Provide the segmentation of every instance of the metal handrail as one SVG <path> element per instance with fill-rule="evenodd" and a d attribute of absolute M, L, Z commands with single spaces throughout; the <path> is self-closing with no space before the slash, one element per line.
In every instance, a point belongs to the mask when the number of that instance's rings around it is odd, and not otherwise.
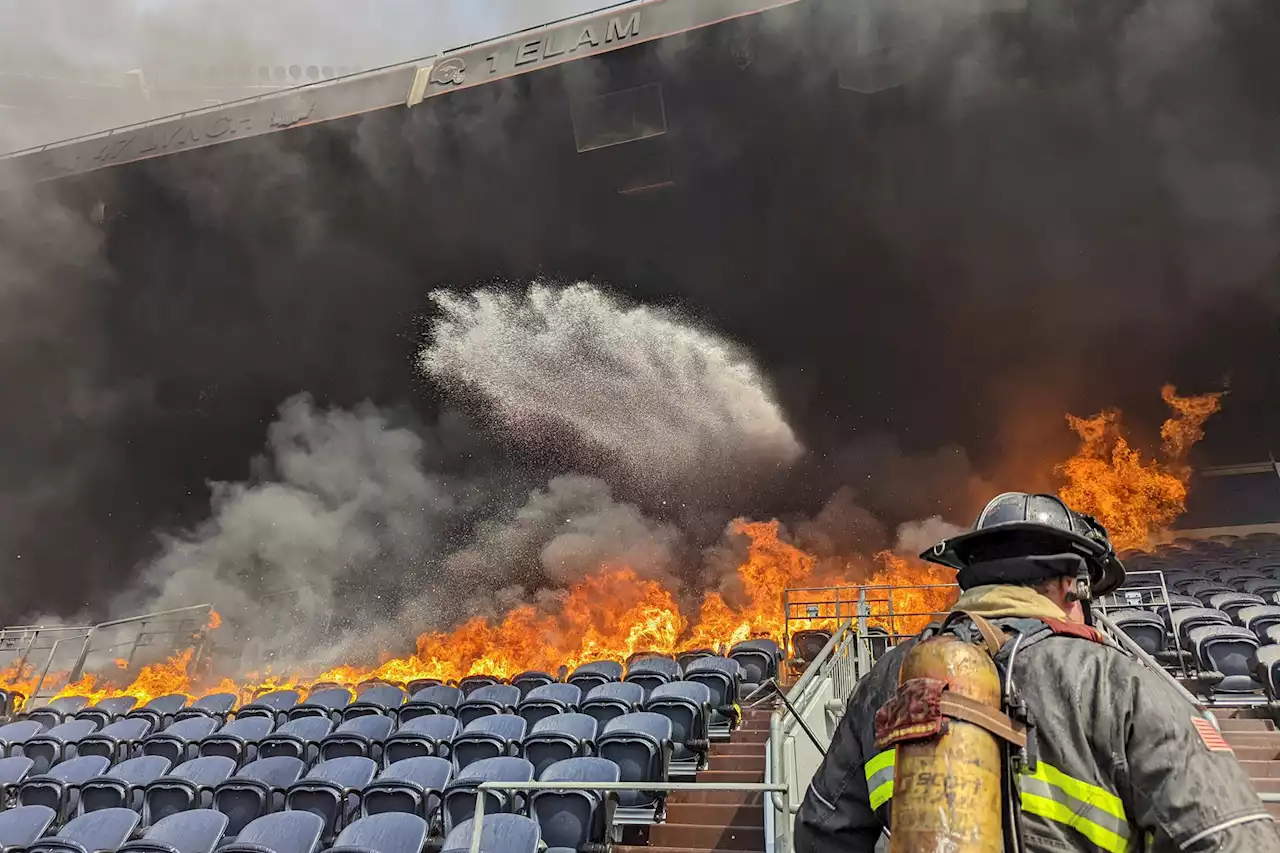
<path fill-rule="evenodd" d="M 756 783 L 623 782 L 518 782 L 486 781 L 476 787 L 477 792 L 490 791 L 529 791 L 544 790 L 567 791 L 661 791 L 665 792 L 682 791 L 717 791 L 758 792 L 780 794 L 789 805 L 787 786 L 782 784 Z M 480 853 L 480 848 L 486 797 L 477 794 L 473 822 L 473 831 L 469 849 L 471 853 Z M 789 828 L 781 834 L 784 842 L 778 853 L 791 853 L 791 832 Z"/>

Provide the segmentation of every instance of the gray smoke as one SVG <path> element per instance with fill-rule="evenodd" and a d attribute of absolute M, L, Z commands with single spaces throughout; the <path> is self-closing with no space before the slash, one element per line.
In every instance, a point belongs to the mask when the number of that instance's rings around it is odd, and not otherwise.
<path fill-rule="evenodd" d="M 442 313 L 421 356 L 422 368 L 436 380 L 480 394 L 516 434 L 563 428 L 584 443 L 587 453 L 652 495 L 668 489 L 677 495 L 716 493 L 734 482 L 749 482 L 784 469 L 803 452 L 764 378 L 744 350 L 676 315 L 650 306 L 630 305 L 584 283 L 562 288 L 536 283 L 522 295 L 482 289 L 464 297 L 443 291 L 432 294 Z"/>

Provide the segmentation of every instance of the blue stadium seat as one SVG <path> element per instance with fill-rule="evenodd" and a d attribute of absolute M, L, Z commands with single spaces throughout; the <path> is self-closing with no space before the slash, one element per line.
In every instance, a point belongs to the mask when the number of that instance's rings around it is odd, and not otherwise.
<path fill-rule="evenodd" d="M 358 808 L 360 792 L 373 780 L 378 767 L 373 760 L 362 757 L 344 757 L 317 763 L 302 779 L 290 786 L 286 793 L 286 809 L 293 811 L 309 811 L 323 819 L 323 836 L 330 839 L 339 832 Z"/>
<path fill-rule="evenodd" d="M 435 678 L 419 678 L 408 682 L 405 686 L 406 692 L 412 696 L 432 686 L 440 686 L 445 684 L 442 680 Z"/>
<path fill-rule="evenodd" d="M 1223 625 L 1231 625 L 1231 619 L 1226 613 L 1214 609 L 1202 608 L 1186 608 L 1173 611 L 1173 629 L 1181 642 L 1183 648 L 1191 648 L 1191 643 L 1188 634 L 1192 629 L 1203 626 L 1216 624 Z"/>
<path fill-rule="evenodd" d="M 36 720 L 24 720 L 0 726 L 0 757 L 10 757 L 16 755 L 21 755 L 21 745 L 31 738 L 41 734 L 45 729 L 42 723 Z"/>
<path fill-rule="evenodd" d="M 80 786 L 79 813 L 86 813 L 108 808 L 129 808 L 140 811 L 142 803 L 142 793 L 147 785 L 169 772 L 171 765 L 167 758 L 155 756 L 143 756 L 121 762 L 111 767 L 102 774 L 83 782 Z"/>
<path fill-rule="evenodd" d="M 705 685 L 711 692 L 712 713 L 709 728 L 712 738 L 727 739 L 736 720 L 736 705 L 739 700 L 739 692 L 741 680 L 741 668 L 738 661 L 721 657 L 712 656 L 694 660 L 685 670 L 685 680 Z"/>
<path fill-rule="evenodd" d="M 742 668 L 742 679 L 748 693 L 757 686 L 767 680 L 777 677 L 779 665 L 783 657 L 781 649 L 775 641 L 768 639 L 754 639 L 738 643 L 731 648 L 728 657 L 738 662 Z"/>
<path fill-rule="evenodd" d="M 29 774 L 33 764 L 29 758 L 20 757 L 0 758 L 0 811 L 8 804 L 10 795 Z"/>
<path fill-rule="evenodd" d="M 832 635 L 830 631 L 817 629 L 808 629 L 798 631 L 790 637 L 789 645 L 792 659 L 802 666 L 815 659 L 830 640 Z"/>
<path fill-rule="evenodd" d="M 45 773 L 54 765 L 66 758 L 80 740 L 96 731 L 96 724 L 89 720 L 71 720 L 55 726 L 27 740 L 14 748 L 34 762 L 33 773 Z"/>
<path fill-rule="evenodd" d="M 541 790 L 531 793 L 530 813 L 539 825 L 542 842 L 547 845 L 545 853 L 572 853 L 584 849 L 604 849 L 609 840 L 608 831 L 612 821 L 612 808 L 617 799 L 615 795 L 605 796 L 603 792 L 575 790 L 566 786 L 566 790 Z M 538 779 L 544 782 L 585 783 L 607 783 L 620 781 L 619 767 L 611 761 L 587 757 L 560 761 L 547 768 Z"/>
<path fill-rule="evenodd" d="M 361 805 L 362 814 L 366 816 L 390 812 L 413 813 L 433 825 L 437 821 L 443 791 L 453 777 L 454 768 L 450 762 L 436 757 L 416 757 L 398 761 L 386 767 L 375 780 L 364 788 Z"/>
<path fill-rule="evenodd" d="M 54 700 L 41 707 L 32 710 L 24 714 L 25 718 L 39 723 L 46 730 L 61 724 L 88 705 L 88 698 L 79 696 L 66 696 Z"/>
<path fill-rule="evenodd" d="M 486 814 L 481 823 L 481 833 L 480 848 L 483 853 L 538 853 L 540 842 L 539 828 L 534 820 L 515 814 Z M 459 823 L 446 837 L 441 853 L 465 853 L 470 850 L 473 833 L 473 820 L 469 818 Z"/>
<path fill-rule="evenodd" d="M 92 706 L 80 710 L 73 715 L 73 719 L 85 719 L 93 721 L 97 729 L 102 729 L 126 714 L 136 705 L 136 697 L 128 696 L 122 696 L 105 699 Z"/>
<path fill-rule="evenodd" d="M 23 851 L 45 834 L 54 821 L 56 814 L 54 810 L 45 806 L 22 806 L 0 811 L 0 851 Z"/>
<path fill-rule="evenodd" d="M 640 685 L 623 682 L 606 682 L 591 689 L 580 704 L 580 712 L 596 719 L 601 727 L 614 718 L 637 710 L 643 702 L 644 690 Z"/>
<path fill-rule="evenodd" d="M 1260 605 L 1240 609 L 1236 614 L 1237 623 L 1254 633 L 1259 638 L 1260 642 L 1267 642 L 1266 629 L 1274 625 L 1280 624 L 1280 606 L 1274 605 Z"/>
<path fill-rule="evenodd" d="M 356 701 L 344 708 L 342 714 L 344 722 L 360 716 L 381 715 L 395 719 L 399 710 L 407 698 L 405 691 L 398 687 L 390 685 L 382 685 L 368 689 L 362 693 L 358 693 Z"/>
<path fill-rule="evenodd" d="M 655 656 L 640 658 L 629 664 L 624 681 L 640 685 L 644 689 L 646 697 L 654 688 L 680 679 L 682 672 L 680 666 L 674 659 Z"/>
<path fill-rule="evenodd" d="M 1226 612 L 1235 622 L 1238 611 L 1246 607 L 1258 606 L 1266 603 L 1260 596 L 1239 592 L 1221 593 L 1210 596 L 1210 607 Z"/>
<path fill-rule="evenodd" d="M 336 725 L 341 719 L 343 711 L 352 702 L 352 693 L 344 687 L 331 687 L 312 691 L 304 702 L 299 703 L 288 711 L 288 717 L 290 721 L 306 718 L 317 717 L 328 719 Z"/>
<path fill-rule="evenodd" d="M 155 697 L 142 707 L 131 710 L 126 716 L 131 719 L 143 719 L 151 722 L 151 731 L 156 732 L 164 730 L 174 723 L 177 714 L 185 708 L 189 698 L 182 694 L 169 694 L 163 696 Z"/>
<path fill-rule="evenodd" d="M 167 774 L 147 785 L 143 794 L 143 826 L 149 826 L 169 815 L 210 805 L 212 801 L 212 789 L 229 777 L 237 769 L 233 759 L 221 756 L 212 756 L 193 759 L 178 765 Z"/>
<path fill-rule="evenodd" d="M 456 708 L 455 714 L 464 727 L 480 717 L 496 714 L 514 713 L 520 700 L 519 688 L 509 685 L 496 684 L 479 687 Z"/>
<path fill-rule="evenodd" d="M 319 752 L 321 760 L 329 760 L 337 758 L 353 756 L 362 756 L 378 761 L 382 760 L 383 744 L 394 728 L 395 722 L 389 717 L 378 714 L 363 714 L 348 719 L 320 741 Z"/>
<path fill-rule="evenodd" d="M 567 678 L 567 683 L 576 685 L 585 694 L 589 694 L 593 688 L 606 683 L 622 681 L 623 666 L 615 661 L 595 661 L 582 664 Z"/>
<path fill-rule="evenodd" d="M 545 685 L 555 683 L 555 678 L 551 674 L 540 671 L 526 671 L 513 676 L 510 680 L 510 684 L 517 687 L 521 692 L 521 697 L 526 697 L 532 689 Z"/>
<path fill-rule="evenodd" d="M 1154 655 L 1164 652 L 1166 640 L 1166 628 L 1162 619 L 1156 614 L 1143 610 L 1113 610 L 1107 616 L 1133 641 L 1149 654 Z"/>
<path fill-rule="evenodd" d="M 477 674 L 464 677 L 458 683 L 458 687 L 465 697 L 469 697 L 477 690 L 483 687 L 500 684 L 503 684 L 502 680 L 494 676 L 482 674 Z"/>
<path fill-rule="evenodd" d="M 174 717 L 177 721 L 202 716 L 217 719 L 221 725 L 225 723 L 238 698 L 234 693 L 214 693 L 200 698 L 190 705 L 175 713 Z"/>
<path fill-rule="evenodd" d="M 140 742 L 150 733 L 152 725 L 150 721 L 142 718 L 119 719 L 96 732 L 81 739 L 76 746 L 77 755 L 100 755 L 109 759 L 114 763 L 128 758 L 135 754 L 140 747 Z"/>
<path fill-rule="evenodd" d="M 1206 625 L 1189 630 L 1189 640 L 1202 671 L 1220 672 L 1225 676 L 1222 681 L 1214 685 L 1214 693 L 1242 693 L 1253 692 L 1262 686 L 1254 677 L 1259 642 L 1257 637 L 1246 629 L 1228 625 Z"/>
<path fill-rule="evenodd" d="M 1269 578 L 1260 580 L 1248 581 L 1243 584 L 1244 591 L 1260 596 L 1266 602 L 1270 604 L 1274 603 L 1274 594 L 1280 590 L 1280 580 Z"/>
<path fill-rule="evenodd" d="M 533 726 L 539 720 L 552 715 L 576 711 L 581 700 L 581 692 L 577 685 L 554 683 L 534 688 L 520 700 L 517 710 L 518 715 L 525 719 L 529 726 Z"/>
<path fill-rule="evenodd" d="M 481 760 L 470 765 L 458 774 L 445 788 L 442 812 L 445 832 L 471 817 L 475 809 L 476 788 L 485 781 L 504 782 L 528 782 L 533 780 L 533 766 L 526 759 L 510 757 L 501 757 Z M 522 793 L 502 791 L 486 791 L 486 814 L 513 812 L 522 809 L 528 798 Z"/>
<path fill-rule="evenodd" d="M 667 781 L 669 764 L 672 747 L 671 741 L 672 729 L 671 721 L 665 716 L 649 712 L 636 712 L 611 720 L 597 739 L 597 750 L 599 757 L 609 759 L 619 766 L 622 780 L 628 782 Z M 631 813 L 639 810 L 648 813 L 628 815 L 646 821 L 652 820 L 654 808 L 666 798 L 661 792 L 627 791 L 620 795 L 620 804 Z"/>
<path fill-rule="evenodd" d="M 1186 593 L 1198 599 L 1202 605 L 1208 607 L 1210 599 L 1213 595 L 1235 592 L 1231 587 L 1217 581 L 1199 580 L 1188 584 L 1184 588 Z"/>
<path fill-rule="evenodd" d="M 258 716 L 269 719 L 273 722 L 273 727 L 281 724 L 287 719 L 288 712 L 298 704 L 299 694 L 297 690 L 275 690 L 260 695 L 254 698 L 252 702 L 238 709 L 235 715 L 237 720 Z"/>
<path fill-rule="evenodd" d="M 316 715 L 308 715 L 291 719 L 270 735 L 260 740 L 257 745 L 257 758 L 280 757 L 294 757 L 309 765 L 319 758 L 319 743 L 334 729 L 334 723 L 328 716 Z"/>
<path fill-rule="evenodd" d="M 464 697 L 458 688 L 447 685 L 433 685 L 415 693 L 409 701 L 401 707 L 399 715 L 401 723 L 426 715 L 435 715 L 454 714 Z"/>
<path fill-rule="evenodd" d="M 218 853 L 317 853 L 324 835 L 325 825 L 323 818 L 306 811 L 291 811 L 267 815 L 257 819 L 244 828 L 235 841 L 224 843 L 218 848 Z"/>
<path fill-rule="evenodd" d="M 676 660 L 682 670 L 687 672 L 689 666 L 693 661 L 708 657 L 714 657 L 718 656 L 715 650 L 707 648 L 687 650 L 676 655 Z"/>
<path fill-rule="evenodd" d="M 128 842 L 119 849 L 119 853 L 212 853 L 223 839 L 227 818 L 219 812 L 201 809 L 172 815 L 163 819 L 147 830 L 141 838 Z"/>
<path fill-rule="evenodd" d="M 139 813 L 128 809 L 106 809 L 77 817 L 67 823 L 55 836 L 39 839 L 27 848 L 28 853 L 113 853 L 127 841 L 139 822 Z"/>
<path fill-rule="evenodd" d="M 420 853 L 426 842 L 429 831 L 428 823 L 422 818 L 412 814 L 398 813 L 384 813 L 361 818 L 355 821 L 340 833 L 329 853 Z"/>
<path fill-rule="evenodd" d="M 539 778 L 544 770 L 554 763 L 572 758 L 591 755 L 595 748 L 595 741 L 599 727 L 595 718 L 582 713 L 568 713 L 545 718 L 537 722 L 526 736 L 523 745 L 524 757 L 533 764 L 535 776 Z"/>
<path fill-rule="evenodd" d="M 302 761 L 294 757 L 281 756 L 256 760 L 245 765 L 234 775 L 216 786 L 213 793 L 212 808 L 228 817 L 225 835 L 235 837 L 251 822 L 259 817 L 282 809 L 284 805 L 284 791 L 301 777 L 306 767 Z"/>
<path fill-rule="evenodd" d="M 201 757 L 222 756 L 232 759 L 239 766 L 256 757 L 253 751 L 260 740 L 272 733 L 275 725 L 274 716 L 263 713 L 244 717 L 238 717 L 215 732 L 203 738 L 198 745 L 198 753 Z"/>
<path fill-rule="evenodd" d="M 711 691 L 704 684 L 680 681 L 656 687 L 649 697 L 642 710 L 663 715 L 671 722 L 673 747 L 670 770 L 673 775 L 693 777 L 698 769 L 705 765 L 709 749 L 709 722 L 711 710 Z"/>
<path fill-rule="evenodd" d="M 17 801 L 21 805 L 42 805 L 54 809 L 60 821 L 69 817 L 75 810 L 79 801 L 79 786 L 86 781 L 104 773 L 110 765 L 108 760 L 100 756 L 85 756 L 62 761 L 43 774 L 28 775 L 18 787 Z"/>
<path fill-rule="evenodd" d="M 1263 686 L 1269 701 L 1274 702 L 1280 699 L 1280 642 L 1266 645 L 1262 645 L 1256 652 L 1256 663 L 1255 676 Z M 1269 630 L 1280 633 L 1280 626 L 1275 626 Z"/>
<path fill-rule="evenodd" d="M 386 739 L 383 749 L 384 763 L 388 765 L 403 760 L 416 757 L 436 757 L 447 758 L 451 755 L 452 743 L 462 729 L 461 723 L 454 717 L 446 715 L 428 715 L 413 718 L 403 723 L 395 733 Z"/>
<path fill-rule="evenodd" d="M 196 756 L 199 741 L 216 731 L 220 725 L 220 719 L 214 716 L 197 715 L 189 718 L 177 720 L 164 731 L 145 738 L 140 745 L 143 755 L 165 757 L 175 766 Z"/>
<path fill-rule="evenodd" d="M 494 714 L 478 718 L 466 725 L 461 733 L 454 738 L 452 746 L 452 760 L 455 767 L 461 769 L 480 760 L 493 757 L 518 755 L 527 727 L 526 720 L 513 714 Z"/>

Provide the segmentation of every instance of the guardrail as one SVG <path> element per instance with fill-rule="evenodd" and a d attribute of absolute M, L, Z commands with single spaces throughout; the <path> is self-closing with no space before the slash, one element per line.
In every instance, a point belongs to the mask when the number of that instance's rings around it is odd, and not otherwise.
<path fill-rule="evenodd" d="M 486 797 L 478 792 L 493 791 L 532 791 L 543 790 L 566 791 L 661 791 L 665 792 L 686 791 L 730 791 L 780 794 L 788 804 L 786 785 L 763 783 L 719 783 L 625 782 L 610 783 L 604 782 L 511 782 L 489 781 L 477 786 L 476 805 L 473 818 L 473 832 L 469 849 L 471 853 L 481 853 L 482 825 L 485 812 Z M 784 841 L 780 848 L 775 848 L 775 853 L 790 853 L 792 849 L 790 828 L 782 836 Z"/>

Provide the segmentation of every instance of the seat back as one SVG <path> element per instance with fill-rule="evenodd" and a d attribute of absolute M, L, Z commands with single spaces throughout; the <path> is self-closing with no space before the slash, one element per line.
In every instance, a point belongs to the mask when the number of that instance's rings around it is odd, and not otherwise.
<path fill-rule="evenodd" d="M 458 687 L 466 698 L 477 690 L 484 687 L 503 683 L 501 679 L 490 675 L 478 674 L 465 677 L 458 682 Z"/>
<path fill-rule="evenodd" d="M 131 710 L 137 701 L 135 697 L 129 696 L 106 698 L 92 706 L 84 708 L 73 715 L 75 719 L 84 719 L 93 721 L 98 729 L 104 728 Z"/>
<path fill-rule="evenodd" d="M 83 782 L 80 786 L 80 812 L 86 813 L 107 808 L 139 808 L 141 798 L 141 789 L 170 771 L 171 763 L 163 757 L 143 756 L 122 762 L 112 767 L 102 775 Z"/>
<path fill-rule="evenodd" d="M 71 819 L 57 834 L 56 839 L 74 844 L 91 853 L 95 851 L 115 851 L 126 842 L 140 821 L 138 813 L 129 809 L 118 808 L 101 810 Z M 29 853 L 40 851 L 55 851 L 65 853 L 66 848 L 53 844 L 46 846 L 37 840 L 28 849 Z"/>
<path fill-rule="evenodd" d="M 239 717 L 216 732 L 207 736 L 200 741 L 198 751 L 201 757 L 221 756 L 232 759 L 237 765 L 245 763 L 250 757 L 253 748 L 261 739 L 272 733 L 275 725 L 275 715 L 264 712 L 243 717 Z"/>
<path fill-rule="evenodd" d="M 433 686 L 437 686 L 445 684 L 442 680 L 435 678 L 420 678 L 409 681 L 405 686 L 406 691 L 412 696 L 423 690 Z"/>
<path fill-rule="evenodd" d="M 165 757 L 175 766 L 190 759 L 196 751 L 198 742 L 216 730 L 220 724 L 218 718 L 211 716 L 198 715 L 176 721 L 163 732 L 149 736 L 142 741 L 141 748 L 143 755 Z"/>
<path fill-rule="evenodd" d="M 213 717 L 223 723 L 239 698 L 233 693 L 216 693 L 207 695 L 198 699 L 189 706 L 175 713 L 175 721 L 200 716 Z"/>
<path fill-rule="evenodd" d="M 499 757 L 477 761 L 456 774 L 454 779 L 446 786 L 442 810 L 445 832 L 474 814 L 475 806 L 476 786 L 486 781 L 515 782 L 528 782 L 533 780 L 533 766 L 523 758 Z M 522 798 L 500 791 L 486 793 L 486 811 L 494 814 L 511 811 Z"/>
<path fill-rule="evenodd" d="M 169 694 L 153 698 L 142 707 L 131 710 L 127 716 L 150 720 L 153 732 L 165 729 L 175 721 L 176 714 L 186 707 L 189 698 L 183 694 Z"/>
<path fill-rule="evenodd" d="M 397 711 L 407 698 L 404 690 L 398 687 L 390 685 L 382 685 L 369 689 L 358 695 L 356 701 L 344 708 L 342 714 L 343 720 L 349 720 L 359 716 L 372 715 L 383 715 L 394 717 Z"/>
<path fill-rule="evenodd" d="M 218 848 L 219 853 L 313 853 L 319 849 L 325 827 L 323 818 L 305 811 L 290 811 L 263 816 L 253 821 L 243 829 L 234 842 L 224 844 Z"/>
<path fill-rule="evenodd" d="M 581 701 L 581 692 L 576 685 L 555 683 L 534 688 L 521 700 L 517 708 L 518 715 L 525 719 L 529 726 L 533 726 L 542 718 L 556 714 L 577 710 L 578 706 Z"/>
<path fill-rule="evenodd" d="M 287 717 L 287 712 L 298 704 L 299 694 L 297 690 L 276 690 L 256 696 L 252 702 L 235 711 L 237 720 L 253 717 L 264 717 L 272 721 L 273 726 L 283 723 Z"/>
<path fill-rule="evenodd" d="M 1184 643 L 1189 643 L 1188 632 L 1193 629 L 1205 625 L 1215 624 L 1230 625 L 1231 621 L 1229 616 L 1224 612 L 1209 608 L 1199 607 L 1189 607 L 1173 611 L 1172 619 L 1175 632 Z"/>
<path fill-rule="evenodd" d="M 695 754 L 705 756 L 709 749 L 708 734 L 711 694 L 710 690 L 703 684 L 681 681 L 658 686 L 650 695 L 643 710 L 660 714 L 668 719 L 672 725 L 673 759 L 686 760 L 693 758 Z"/>
<path fill-rule="evenodd" d="M 458 706 L 455 713 L 464 726 L 483 716 L 513 712 L 520 700 L 519 688 L 510 685 L 498 684 L 491 684 L 477 688 Z"/>
<path fill-rule="evenodd" d="M 386 739 L 383 748 L 383 759 L 385 764 L 390 764 L 414 757 L 447 756 L 451 754 L 451 745 L 462 729 L 458 720 L 452 716 L 434 715 L 411 718 L 402 724 L 395 734 Z"/>
<path fill-rule="evenodd" d="M 373 778 L 377 769 L 374 761 L 364 757 L 343 757 L 317 763 L 304 778 L 290 786 L 286 794 L 286 810 L 308 811 L 322 818 L 324 822 L 324 837 L 328 838 L 340 831 L 358 804 L 358 794 Z"/>
<path fill-rule="evenodd" d="M 527 696 L 530 691 L 537 687 L 554 683 L 556 679 L 548 673 L 539 671 L 527 671 L 518 674 L 510 679 L 509 683 L 519 689 L 522 697 Z"/>
<path fill-rule="evenodd" d="M 111 723 L 97 732 L 81 739 L 77 746 L 77 755 L 100 755 L 116 761 L 133 753 L 136 745 L 149 734 L 152 727 L 151 721 L 140 718 L 128 718 Z"/>
<path fill-rule="evenodd" d="M 666 757 L 670 748 L 672 730 L 671 721 L 664 716 L 649 712 L 636 712 L 611 720 L 597 740 L 597 749 L 600 757 L 609 759 L 619 766 L 621 780 L 631 782 L 666 781 Z M 660 798 L 655 792 L 627 791 L 620 794 L 619 800 L 622 805 L 632 807 L 652 804 Z"/>
<path fill-rule="evenodd" d="M 290 757 L 297 758 L 307 763 L 313 762 L 319 755 L 319 742 L 333 730 L 334 723 L 328 716 L 304 715 L 291 719 L 273 733 L 258 742 L 256 754 L 258 758 L 281 757 Z"/>
<path fill-rule="evenodd" d="M 1226 612 L 1235 621 L 1238 611 L 1245 607 L 1261 605 L 1266 603 L 1262 597 L 1242 592 L 1218 593 L 1209 597 L 1210 607 Z"/>
<path fill-rule="evenodd" d="M 378 714 L 366 714 L 353 717 L 345 721 L 319 743 L 319 752 L 322 760 L 326 760 L 349 756 L 362 756 L 378 760 L 382 758 L 382 745 L 394 727 L 394 721 L 389 717 Z"/>
<path fill-rule="evenodd" d="M 343 687 L 331 687 L 312 691 L 305 701 L 288 710 L 287 716 L 290 721 L 310 717 L 320 717 L 329 719 L 335 724 L 340 720 L 342 712 L 352 701 L 352 693 Z"/>
<path fill-rule="evenodd" d="M 33 763 L 30 759 L 21 756 L 6 758 L 0 758 L 0 804 L 7 802 L 8 793 L 30 773 Z"/>
<path fill-rule="evenodd" d="M 1241 608 L 1237 613 L 1236 617 L 1239 623 L 1259 637 L 1262 642 L 1266 642 L 1266 629 L 1273 625 L 1280 624 L 1280 606 L 1272 605 L 1259 605 Z"/>
<path fill-rule="evenodd" d="M 526 736 L 523 745 L 523 756 L 534 765 L 535 776 L 539 779 L 547 767 L 559 761 L 591 754 L 595 748 L 595 741 L 599 727 L 595 718 L 584 713 L 558 715 L 541 719 Z"/>
<path fill-rule="evenodd" d="M 429 822 L 433 820 L 439 808 L 441 794 L 453 776 L 453 767 L 447 760 L 433 757 L 407 758 L 389 765 L 364 791 L 362 798 L 362 814 L 367 815 L 394 812 L 415 814 Z"/>
<path fill-rule="evenodd" d="M 640 685 L 624 682 L 606 682 L 591 689 L 580 704 L 580 711 L 596 719 L 601 727 L 614 718 L 633 711 L 639 707 L 644 698 L 644 690 Z"/>
<path fill-rule="evenodd" d="M 1147 611 L 1129 610 L 1116 610 L 1108 614 L 1113 622 L 1133 641 L 1149 654 L 1154 655 L 1164 650 L 1166 639 L 1166 630 L 1163 620 L 1158 616 Z"/>
<path fill-rule="evenodd" d="M 247 764 L 235 775 L 218 785 L 213 792 L 213 808 L 228 817 L 226 833 L 235 837 L 252 820 L 283 807 L 284 790 L 300 778 L 305 768 L 303 761 L 293 757 L 283 756 L 256 760 Z"/>
<path fill-rule="evenodd" d="M 713 721 L 722 723 L 729 719 L 730 709 L 739 700 L 739 684 L 741 680 L 741 667 L 737 660 L 713 656 L 698 659 L 690 663 L 685 672 L 685 680 L 705 685 L 710 691 L 713 714 Z"/>
<path fill-rule="evenodd" d="M 411 719 L 432 714 L 452 714 L 464 698 L 462 692 L 456 687 L 445 685 L 432 685 L 415 693 L 410 701 L 400 708 L 399 716 L 402 724 Z"/>
<path fill-rule="evenodd" d="M 25 714 L 26 719 L 39 723 L 43 729 L 50 729 L 60 724 L 75 713 L 88 705 L 88 698 L 79 696 L 66 696 L 52 701 Z"/>
<path fill-rule="evenodd" d="M 0 850 L 24 850 L 45 834 L 57 816 L 55 810 L 45 806 L 33 805 L 18 807 L 0 811 Z"/>
<path fill-rule="evenodd" d="M 364 817 L 355 821 L 340 833 L 331 849 L 337 853 L 354 853 L 358 851 L 376 851 L 380 853 L 420 853 L 426 841 L 429 831 L 428 823 L 419 816 L 400 813 L 384 813 Z"/>
<path fill-rule="evenodd" d="M 39 735 L 45 730 L 41 722 L 33 720 L 25 720 L 7 724 L 0 726 L 0 757 L 9 757 L 14 754 L 20 755 L 21 751 L 18 747 L 32 737 Z"/>
<path fill-rule="evenodd" d="M 655 687 L 677 680 L 681 677 L 681 670 L 679 665 L 675 660 L 662 657 L 645 657 L 634 661 L 629 665 L 624 681 L 641 685 L 647 696 Z"/>
<path fill-rule="evenodd" d="M 1236 693 L 1252 692 L 1261 686 L 1254 678 L 1255 663 L 1259 644 L 1256 636 L 1251 632 L 1235 626 L 1208 625 L 1192 629 L 1188 635 L 1195 654 L 1204 669 L 1221 672 L 1226 677 L 1214 687 L 1215 692 Z"/>
<path fill-rule="evenodd" d="M 466 726 L 453 742 L 452 757 L 455 768 L 463 768 L 482 759 L 517 753 L 528 723 L 522 718 L 512 714 L 496 714 L 478 718 Z"/>
<path fill-rule="evenodd" d="M 227 823 L 227 816 L 212 810 L 197 810 L 169 816 L 150 827 L 140 839 L 127 843 L 121 847 L 119 853 L 212 853 L 224 836 Z"/>
<path fill-rule="evenodd" d="M 54 809 L 61 819 L 71 814 L 77 807 L 79 800 L 79 786 L 88 780 L 105 773 L 110 762 L 101 756 L 85 756 L 71 759 L 61 762 L 46 773 L 28 776 L 18 787 L 18 802 L 22 805 L 42 805 Z"/>
<path fill-rule="evenodd" d="M 581 665 L 568 677 L 567 682 L 576 685 L 585 693 L 589 693 L 593 688 L 606 683 L 621 681 L 623 673 L 622 665 L 614 661 L 595 661 Z"/>
<path fill-rule="evenodd" d="M 539 825 L 542 841 L 550 848 L 565 848 L 578 850 L 589 844 L 605 844 L 607 828 L 605 821 L 604 799 L 599 792 L 575 790 L 540 790 L 533 793 L 529 810 Z M 597 758 L 573 758 L 551 765 L 538 777 L 541 782 L 590 783 L 607 783 L 620 781 L 620 770 L 613 762 Z"/>
<path fill-rule="evenodd" d="M 16 748 L 24 755 L 33 760 L 33 773 L 44 773 L 68 755 L 68 746 L 72 746 L 96 730 L 96 723 L 88 720 L 72 720 L 59 724 L 38 735 L 29 738 Z"/>
<path fill-rule="evenodd" d="M 167 816 L 211 803 L 213 788 L 229 777 L 236 769 L 236 762 L 223 756 L 212 756 L 189 760 L 175 767 L 168 775 L 160 777 L 146 786 L 143 796 L 143 816 L 146 825 L 151 825 Z"/>
<path fill-rule="evenodd" d="M 481 824 L 480 850 L 506 853 L 536 853 L 539 848 L 540 837 L 537 823 L 529 818 L 514 814 L 486 815 Z M 473 819 L 467 819 L 457 824 L 447 835 L 441 853 L 459 853 L 470 850 L 473 833 Z"/>
<path fill-rule="evenodd" d="M 729 655 L 730 659 L 736 660 L 742 668 L 742 680 L 749 684 L 759 684 L 768 679 L 777 677 L 778 665 L 782 657 L 780 647 L 771 640 L 758 639 L 741 642 L 731 648 Z"/>

